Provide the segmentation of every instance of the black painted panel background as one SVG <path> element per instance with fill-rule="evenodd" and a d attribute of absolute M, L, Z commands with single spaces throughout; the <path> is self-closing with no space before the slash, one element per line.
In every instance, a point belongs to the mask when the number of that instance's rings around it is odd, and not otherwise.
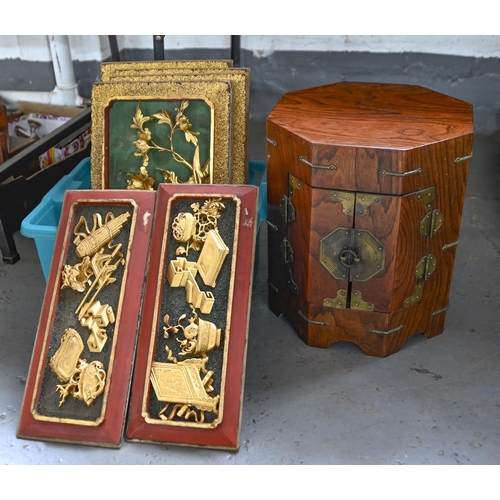
<path fill-rule="evenodd" d="M 103 349 L 100 353 L 91 352 L 88 347 L 87 342 L 90 332 L 87 328 L 81 326 L 75 312 L 88 288 L 82 295 L 69 288 L 60 291 L 59 300 L 56 308 L 54 325 L 43 375 L 40 394 L 37 404 L 37 412 L 41 415 L 48 417 L 73 419 L 85 421 L 94 421 L 101 415 L 104 398 L 104 394 L 98 397 L 93 405 L 89 407 L 82 401 L 69 396 L 63 405 L 59 407 L 60 397 L 56 390 L 56 386 L 60 383 L 48 365 L 49 361 L 60 346 L 61 338 L 67 328 L 73 328 L 79 333 L 84 343 L 84 349 L 80 357 L 89 363 L 95 360 L 102 362 L 106 371 L 106 386 L 110 383 L 111 379 L 108 375 L 110 366 L 110 360 L 114 339 L 116 323 L 108 325 L 106 332 L 108 337 Z M 74 227 L 82 215 L 85 217 L 90 230 L 92 230 L 94 213 L 100 213 L 104 224 L 107 212 L 112 212 L 115 217 L 127 212 L 132 216 L 112 242 L 113 246 L 122 243 L 121 251 L 126 258 L 129 244 L 133 214 L 133 207 L 129 204 L 116 203 L 103 205 L 96 203 L 80 203 L 75 208 L 74 223 L 71 228 L 71 237 Z M 119 317 L 118 307 L 123 280 L 125 266 L 119 266 L 113 274 L 117 281 L 102 289 L 97 298 L 102 304 L 112 305 L 117 321 Z M 69 247 L 65 264 L 74 265 L 82 261 L 75 255 L 75 247 L 70 236 L 68 241 Z M 112 252 L 105 246 L 106 255 Z M 85 231 L 84 227 L 79 230 Z"/>
<path fill-rule="evenodd" d="M 229 251 L 225 259 L 214 288 L 205 285 L 199 275 L 195 278 L 201 291 L 210 291 L 215 299 L 211 314 L 202 314 L 199 309 L 195 309 L 200 319 L 214 323 L 216 327 L 221 329 L 221 340 L 220 347 L 209 353 L 206 368 L 214 371 L 213 382 L 214 391 L 208 394 L 211 398 L 221 394 L 221 377 L 224 359 L 223 355 L 227 336 L 227 313 L 231 278 L 234 273 L 233 265 L 235 225 L 237 205 L 235 201 L 223 199 L 224 208 L 218 221 L 218 230 Z M 202 359 L 198 356 L 180 356 L 179 340 L 185 340 L 182 332 L 172 334 L 165 340 L 163 333 L 163 317 L 169 313 L 171 326 L 176 325 L 180 316 L 185 314 L 186 318 L 182 323 L 185 327 L 188 323 L 188 319 L 194 317 L 193 312 L 186 300 L 185 287 L 170 287 L 166 275 L 170 262 L 177 258 L 175 254 L 177 247 L 181 246 L 172 236 L 172 222 L 180 212 L 194 213 L 190 205 L 197 202 L 201 207 L 208 198 L 194 198 L 173 203 L 171 215 L 168 226 L 166 265 L 163 271 L 163 281 L 161 302 L 154 360 L 161 362 L 168 362 L 165 346 L 169 346 L 178 361 L 193 358 Z M 160 411 L 165 405 L 157 399 L 152 389 L 148 410 L 152 418 L 158 415 Z M 184 257 L 189 261 L 195 262 L 199 259 L 200 252 L 190 249 L 188 255 Z M 216 417 L 215 413 L 207 412 L 205 416 L 205 423 L 212 422 Z M 170 414 L 173 404 L 166 414 Z M 175 420 L 183 421 L 176 416 Z M 237 303 L 231 307 L 238 307 Z"/>

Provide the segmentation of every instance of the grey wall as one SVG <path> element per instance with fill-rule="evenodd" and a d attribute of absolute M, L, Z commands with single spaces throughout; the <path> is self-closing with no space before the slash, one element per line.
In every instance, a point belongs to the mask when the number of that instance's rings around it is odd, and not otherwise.
<path fill-rule="evenodd" d="M 486 134 L 491 133 L 500 128 L 500 58 L 482 59 L 468 57 L 422 54 L 415 53 L 389 54 L 358 52 L 295 52 L 274 52 L 269 57 L 261 58 L 253 57 L 251 53 L 243 53 L 242 65 L 252 67 L 252 111 L 256 120 L 264 119 L 281 95 L 288 91 L 340 81 L 365 81 L 403 83 L 421 85 L 471 103 L 474 107 L 476 132 Z"/>

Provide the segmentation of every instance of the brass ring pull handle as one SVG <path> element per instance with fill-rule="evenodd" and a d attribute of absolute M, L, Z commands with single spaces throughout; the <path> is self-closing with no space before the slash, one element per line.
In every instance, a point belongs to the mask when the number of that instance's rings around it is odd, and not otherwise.
<path fill-rule="evenodd" d="M 404 327 L 404 325 L 402 324 L 397 327 L 386 331 L 369 328 L 366 330 L 370 333 L 374 333 L 384 335 L 389 335 L 398 331 L 402 330 Z"/>
<path fill-rule="evenodd" d="M 414 175 L 419 174 L 422 172 L 422 168 L 418 168 L 418 169 L 402 173 L 398 172 L 391 172 L 384 169 L 379 172 L 380 175 L 385 176 L 406 177 Z"/>
<path fill-rule="evenodd" d="M 333 164 L 328 164 L 324 165 L 318 164 L 314 164 L 308 161 L 305 157 L 301 156 L 300 155 L 299 160 L 300 161 L 305 164 L 312 168 L 322 169 L 331 170 L 335 170 L 338 168 Z"/>
<path fill-rule="evenodd" d="M 328 322 L 318 321 L 312 320 L 307 317 L 302 311 L 298 310 L 298 315 L 307 322 L 311 324 L 319 325 L 320 326 L 324 326 L 328 327 L 329 325 L 329 323 Z"/>
<path fill-rule="evenodd" d="M 471 154 L 463 157 L 457 157 L 454 161 L 454 163 L 458 163 L 469 160 L 474 156 Z"/>
<path fill-rule="evenodd" d="M 342 265 L 348 268 L 351 268 L 357 265 L 360 261 L 360 257 L 354 250 L 350 249 L 345 249 L 341 251 L 339 255 L 339 259 Z"/>

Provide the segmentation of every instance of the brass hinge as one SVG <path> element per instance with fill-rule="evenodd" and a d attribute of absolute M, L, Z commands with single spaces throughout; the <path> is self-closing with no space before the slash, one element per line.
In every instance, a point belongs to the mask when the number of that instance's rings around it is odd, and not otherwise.
<path fill-rule="evenodd" d="M 437 209 L 428 213 L 421 222 L 420 228 L 420 232 L 422 236 L 429 237 L 433 237 L 438 231 L 442 224 L 443 216 L 441 212 Z"/>
<path fill-rule="evenodd" d="M 352 216 L 354 215 L 354 211 L 355 203 L 356 198 L 355 193 L 351 192 L 341 191 L 330 191 L 330 199 L 335 202 L 340 202 L 343 207 L 343 212 L 345 215 Z"/>
<path fill-rule="evenodd" d="M 418 283 L 413 294 L 405 300 L 404 305 L 405 308 L 417 303 L 419 303 L 422 299 L 424 287 L 424 283 Z"/>
<path fill-rule="evenodd" d="M 361 293 L 360 291 L 352 290 L 351 292 L 350 307 L 351 309 L 369 311 L 373 311 L 374 307 L 372 303 L 363 301 L 362 298 Z"/>
<path fill-rule="evenodd" d="M 286 223 L 292 223 L 295 219 L 295 209 L 293 204 L 291 200 L 286 195 L 282 196 L 282 197 L 280 201 L 280 211 Z"/>
<path fill-rule="evenodd" d="M 422 280 L 423 282 L 418 283 L 413 294 L 405 300 L 404 305 L 405 308 L 418 303 L 421 302 L 424 290 L 424 283 L 434 271 L 437 265 L 437 260 L 435 256 L 430 254 L 421 259 L 417 265 L 415 270 L 415 274 L 418 280 Z"/>
<path fill-rule="evenodd" d="M 437 260 L 435 256 L 431 254 L 423 257 L 419 262 L 416 267 L 416 271 L 415 272 L 417 279 L 426 281 L 436 268 L 437 264 Z"/>
<path fill-rule="evenodd" d="M 302 181 L 290 174 L 289 175 L 289 197 L 293 197 L 295 193 L 295 190 L 299 190 L 302 189 Z"/>
<path fill-rule="evenodd" d="M 324 307 L 328 307 L 340 309 L 345 309 L 347 306 L 347 291 L 345 290 L 338 290 L 337 294 L 335 298 L 325 298 L 323 301 L 323 305 Z"/>
<path fill-rule="evenodd" d="M 435 198 L 435 187 L 433 187 L 417 192 L 416 195 L 415 194 L 417 201 L 422 202 L 425 204 L 425 208 L 429 211 L 432 207 L 433 202 Z"/>
<path fill-rule="evenodd" d="M 379 194 L 374 194 L 358 193 L 356 196 L 356 202 L 355 211 L 357 216 L 365 216 L 369 207 L 372 206 L 381 204 L 382 200 L 382 196 Z"/>
<path fill-rule="evenodd" d="M 335 202 L 340 202 L 343 207 L 343 212 L 345 215 L 352 216 L 355 214 L 358 216 L 365 216 L 369 207 L 375 205 L 381 204 L 382 200 L 382 195 L 378 194 L 357 193 L 345 191 L 330 191 L 330 199 Z"/>
<path fill-rule="evenodd" d="M 344 309 L 348 308 L 358 310 L 371 311 L 375 310 L 373 304 L 362 300 L 361 292 L 354 290 L 351 291 L 350 301 L 348 301 L 348 292 L 345 290 L 338 290 L 336 298 L 325 298 L 323 301 L 323 306 L 328 307 L 340 309 Z"/>
<path fill-rule="evenodd" d="M 291 268 L 288 268 L 287 271 L 288 276 L 287 277 L 287 283 L 289 287 L 293 292 L 294 294 L 299 295 L 299 290 L 297 284 L 294 282 Z"/>
<path fill-rule="evenodd" d="M 283 256 L 284 260 L 286 264 L 293 262 L 293 250 L 289 242 L 286 238 L 283 238 L 282 242 L 281 243 L 281 252 Z"/>

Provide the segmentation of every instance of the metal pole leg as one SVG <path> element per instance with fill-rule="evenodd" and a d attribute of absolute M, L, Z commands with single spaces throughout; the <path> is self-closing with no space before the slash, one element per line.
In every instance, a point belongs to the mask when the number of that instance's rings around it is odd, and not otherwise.
<path fill-rule="evenodd" d="M 20 259 L 20 255 L 17 251 L 12 232 L 5 230 L 2 222 L 0 218 L 0 250 L 2 254 L 3 261 L 7 263 L 14 264 Z"/>
<path fill-rule="evenodd" d="M 154 56 L 154 60 L 164 60 L 165 58 L 164 41 L 165 35 L 154 35 L 153 38 Z"/>

